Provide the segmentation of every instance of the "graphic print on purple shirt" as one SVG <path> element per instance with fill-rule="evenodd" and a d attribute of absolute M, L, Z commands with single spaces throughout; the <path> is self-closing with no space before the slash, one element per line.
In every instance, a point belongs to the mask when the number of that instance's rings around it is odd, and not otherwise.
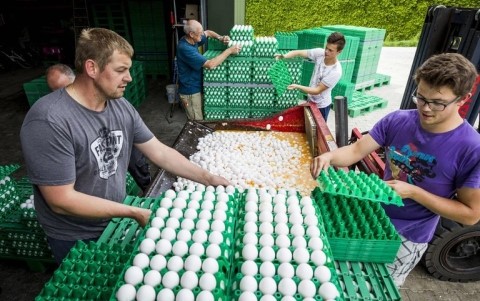
<path fill-rule="evenodd" d="M 416 184 L 418 182 L 424 182 L 425 177 L 434 178 L 436 174 L 433 170 L 437 163 L 435 156 L 418 151 L 416 146 L 412 144 L 408 144 L 401 147 L 399 151 L 394 145 L 386 148 L 387 163 L 389 163 L 393 178 L 404 181 L 411 184 Z"/>

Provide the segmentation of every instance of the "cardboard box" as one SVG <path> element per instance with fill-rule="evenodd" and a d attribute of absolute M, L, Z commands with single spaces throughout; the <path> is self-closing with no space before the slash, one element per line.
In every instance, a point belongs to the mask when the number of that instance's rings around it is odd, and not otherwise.
<path fill-rule="evenodd" d="M 199 15 L 198 10 L 198 5 L 190 4 L 186 4 L 185 13 L 185 18 L 189 19 L 193 19 L 198 21 L 199 20 L 198 15 Z"/>

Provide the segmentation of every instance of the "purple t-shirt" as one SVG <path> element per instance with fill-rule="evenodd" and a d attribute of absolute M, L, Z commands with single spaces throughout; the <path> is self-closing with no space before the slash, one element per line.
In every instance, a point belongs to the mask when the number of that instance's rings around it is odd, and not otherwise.
<path fill-rule="evenodd" d="M 456 189 L 463 187 L 480 188 L 480 136 L 472 126 L 466 122 L 454 129 L 444 133 L 431 133 L 426 131 L 421 127 L 417 110 L 401 110 L 389 114 L 378 122 L 369 133 L 376 142 L 385 148 L 386 162 L 384 180 L 394 179 L 402 180 L 420 187 L 427 191 L 441 197 L 450 198 L 455 195 Z M 431 241 L 440 216 L 411 199 L 403 199 L 405 206 L 384 205 L 387 214 L 399 233 L 411 241 L 419 243 Z"/>

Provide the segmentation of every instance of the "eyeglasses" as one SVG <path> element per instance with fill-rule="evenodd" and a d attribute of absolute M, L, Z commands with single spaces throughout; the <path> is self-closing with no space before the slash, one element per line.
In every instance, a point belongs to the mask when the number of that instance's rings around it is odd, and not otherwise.
<path fill-rule="evenodd" d="M 412 97 L 412 101 L 419 106 L 422 107 L 426 104 L 427 104 L 429 108 L 433 111 L 444 111 L 447 106 L 459 100 L 462 96 L 459 96 L 447 103 L 441 103 L 434 101 L 430 101 L 423 97 L 419 96 L 416 95 L 417 89 L 415 89 L 411 96 Z"/>

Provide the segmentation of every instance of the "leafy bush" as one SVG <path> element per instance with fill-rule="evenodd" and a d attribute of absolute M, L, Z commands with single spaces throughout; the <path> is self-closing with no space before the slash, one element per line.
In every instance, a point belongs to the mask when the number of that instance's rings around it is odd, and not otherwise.
<path fill-rule="evenodd" d="M 402 0 L 358 0 L 354 1 L 348 0 L 332 0 L 328 1 L 308 0 L 246 0 L 246 17 L 245 24 L 253 25 L 256 35 L 272 35 L 277 31 L 293 31 L 308 28 L 339 24 L 380 28 L 387 29 L 386 42 L 409 41 L 415 45 L 423 26 L 428 7 L 439 3 L 432 1 L 420 0 L 416 1 Z M 459 7 L 480 8 L 479 0 L 463 0 L 451 1 L 445 0 L 440 5 Z"/>

